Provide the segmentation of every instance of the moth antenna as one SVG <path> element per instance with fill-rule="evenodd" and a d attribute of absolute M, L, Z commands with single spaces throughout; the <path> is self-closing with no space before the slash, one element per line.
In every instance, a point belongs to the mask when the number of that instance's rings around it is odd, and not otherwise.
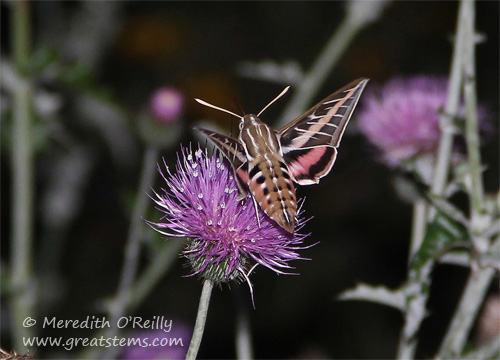
<path fill-rule="evenodd" d="M 261 117 L 260 116 L 267 108 L 281 97 L 289 90 L 290 86 L 287 86 L 278 96 L 262 109 L 257 115 L 257 117 Z"/>
<path fill-rule="evenodd" d="M 234 100 L 234 101 L 236 105 L 240 112 L 241 113 L 245 114 L 246 113 L 240 103 L 239 103 L 237 99 Z"/>
<path fill-rule="evenodd" d="M 204 101 L 200 99 L 195 98 L 195 101 L 205 106 L 218 110 L 229 114 L 238 118 L 241 118 L 242 116 L 236 114 L 230 111 L 216 106 Z"/>

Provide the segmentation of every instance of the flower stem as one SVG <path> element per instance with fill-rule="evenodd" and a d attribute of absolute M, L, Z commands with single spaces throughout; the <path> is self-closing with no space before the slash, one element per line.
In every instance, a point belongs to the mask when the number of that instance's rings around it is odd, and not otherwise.
<path fill-rule="evenodd" d="M 13 196 L 12 205 L 11 282 L 13 294 L 11 306 L 12 310 L 12 324 L 14 347 L 19 351 L 25 348 L 22 337 L 29 337 L 34 333 L 33 328 L 22 326 L 23 320 L 28 317 L 35 317 L 35 287 L 32 268 L 33 264 L 33 224 L 34 192 L 34 156 L 30 108 L 32 103 L 31 96 L 31 85 L 26 73 L 30 57 L 31 37 L 30 20 L 30 4 L 26 1 L 19 0 L 12 3 L 12 43 L 15 63 L 18 77 L 13 96 L 13 125 L 12 158 L 12 192 Z"/>
<path fill-rule="evenodd" d="M 205 280 L 203 284 L 202 294 L 201 294 L 197 316 L 193 334 L 189 348 L 186 356 L 186 360 L 192 360 L 196 359 L 204 332 L 205 324 L 209 305 L 211 294 L 213 287 L 213 282 L 209 280 Z"/>
<path fill-rule="evenodd" d="M 437 157 L 433 173 L 433 180 L 431 186 L 431 194 L 440 197 L 444 194 L 447 182 L 451 159 L 454 136 L 453 118 L 458 111 L 463 73 L 463 59 L 467 36 L 466 32 L 467 18 L 469 10 L 465 3 L 468 0 L 462 0 L 460 5 L 450 75 L 450 79 L 447 99 L 444 111 L 440 117 L 441 136 L 438 149 Z M 417 345 L 416 334 L 427 312 L 425 309 L 428 297 L 424 290 L 430 283 L 431 270 L 434 264 L 428 263 L 428 269 L 415 279 L 417 283 L 411 283 L 410 290 L 416 285 L 418 290 L 406 294 L 408 302 L 405 317 L 405 321 L 399 342 L 397 359 L 414 359 Z M 413 229 L 413 241 L 418 233 L 425 233 L 427 226 L 419 222 L 420 230 Z M 428 221 L 432 222 L 436 213 L 435 207 L 430 207 L 428 212 Z M 417 246 L 412 242 L 412 251 Z M 414 227 L 416 222 L 414 217 Z"/>
<path fill-rule="evenodd" d="M 464 56 L 464 71 L 465 75 L 464 88 L 464 95 L 466 111 L 465 134 L 470 180 L 469 198 L 471 219 L 471 233 L 473 238 L 473 242 L 479 252 L 484 252 L 488 246 L 488 240 L 477 236 L 485 231 L 484 226 L 486 224 L 483 220 L 484 202 L 484 195 L 483 182 L 481 168 L 481 160 L 479 138 L 477 108 L 477 97 L 475 75 L 476 77 L 475 64 L 475 11 L 473 1 L 468 2 L 469 9 L 466 26 L 467 30 L 466 52 Z"/>
<path fill-rule="evenodd" d="M 462 0 L 459 9 L 459 17 L 457 23 L 457 29 L 451 67 L 450 77 L 447 100 L 444 111 L 439 120 L 442 133 L 438 149 L 437 159 L 434 169 L 434 175 L 431 190 L 432 195 L 442 196 L 446 187 L 452 151 L 454 132 L 452 121 L 453 117 L 457 114 L 460 98 L 461 85 L 463 76 L 462 66 L 465 47 L 466 35 L 466 25 L 468 13 L 468 8 Z"/>
<path fill-rule="evenodd" d="M 416 254 L 420 247 L 423 241 L 425 234 L 427 224 L 427 220 L 428 212 L 429 208 L 426 199 L 418 198 L 413 204 L 412 234 L 411 236 L 409 258 L 409 264 L 414 255 Z"/>
<path fill-rule="evenodd" d="M 452 321 L 445 336 L 440 348 L 438 357 L 443 358 L 460 357 L 467 339 L 469 333 L 491 282 L 495 274 L 495 268 L 483 268 L 474 273 L 470 274 L 463 294 L 458 305 Z M 491 251 L 497 255 L 500 250 L 500 238 L 497 239 L 491 247 Z"/>
<path fill-rule="evenodd" d="M 178 257 L 179 250 L 181 249 L 184 244 L 182 241 L 176 241 L 174 242 L 169 242 L 160 250 L 155 254 L 153 259 L 149 263 L 144 271 L 135 281 L 130 292 L 133 294 L 128 305 L 126 306 L 126 310 L 131 312 L 135 310 L 147 296 Z M 98 357 L 99 352 L 99 348 L 93 347 L 85 347 L 77 356 L 77 358 L 86 359 L 93 359 Z M 99 338 L 108 334 L 108 328 L 98 331 L 94 336 L 95 338 Z"/>
<path fill-rule="evenodd" d="M 278 121 L 278 126 L 283 126 L 299 115 L 309 106 L 320 87 L 328 78 L 328 74 L 335 66 L 355 36 L 364 28 L 374 21 L 378 19 L 387 3 L 381 0 L 375 1 L 351 0 L 345 3 L 346 9 L 346 14 L 340 24 L 335 30 L 308 72 L 302 78 L 296 91 L 293 95 L 286 108 Z"/>
<path fill-rule="evenodd" d="M 179 239 L 178 241 L 167 242 L 155 255 L 148 265 L 148 266 L 137 279 L 132 287 L 131 293 L 133 294 L 128 307 L 129 311 L 134 310 L 146 297 L 179 256 L 178 255 L 185 243 L 185 242 Z"/>
<path fill-rule="evenodd" d="M 241 359 L 250 360 L 254 358 L 252 346 L 252 338 L 248 308 L 245 306 L 243 297 L 241 292 L 241 288 L 237 287 L 235 293 L 236 291 L 237 312 L 236 335 L 235 341 L 236 351 L 236 358 Z"/>
<path fill-rule="evenodd" d="M 421 307 L 422 302 L 425 306 L 427 295 L 422 292 L 418 292 L 412 296 L 405 292 L 406 297 L 411 299 L 406 301 L 405 323 L 399 341 L 397 353 L 397 359 L 410 359 L 414 358 L 417 345 L 417 341 L 414 335 L 415 329 L 414 323 L 422 323 L 425 312 Z M 414 201 L 413 207 L 412 234 L 410 244 L 409 258 L 408 263 L 410 268 L 412 260 L 420 248 L 424 239 L 427 223 L 427 219 L 429 208 L 427 200 L 420 198 Z M 418 286 L 422 284 L 415 284 Z"/>
<path fill-rule="evenodd" d="M 327 75 L 336 64 L 353 38 L 360 28 L 354 23 L 350 21 L 345 17 L 339 27 L 335 30 L 327 44 L 312 66 L 308 73 L 304 76 L 297 89 L 294 93 L 287 107 L 278 122 L 279 126 L 282 126 L 300 114 L 311 102 L 323 82 L 327 79 Z"/>
<path fill-rule="evenodd" d="M 469 232 L 476 248 L 481 253 L 487 252 L 489 245 L 489 241 L 477 235 L 483 233 L 485 229 L 481 228 L 486 224 L 483 220 L 484 201 L 482 179 L 480 167 L 479 137 L 477 123 L 477 97 L 475 83 L 475 30 L 474 26 L 475 10 L 474 0 L 462 0 L 460 6 L 462 34 L 462 66 L 464 77 L 464 93 L 466 109 L 466 117 L 465 136 L 467 144 L 467 156 L 471 182 L 469 193 L 471 219 Z M 438 357 L 443 358 L 457 357 L 461 356 L 470 331 L 495 273 L 494 268 L 481 268 L 476 271 L 472 271 L 468 278 L 466 286 L 452 320 L 440 348 Z M 500 240 L 498 238 L 489 250 L 495 253 L 499 251 Z"/>
<path fill-rule="evenodd" d="M 132 214 L 125 250 L 125 258 L 122 268 L 121 277 L 116 298 L 116 302 L 119 308 L 123 311 L 129 303 L 131 295 L 129 291 L 136 275 L 139 255 L 141 227 L 142 223 L 142 218 L 147 207 L 147 202 L 148 198 L 144 195 L 143 191 L 152 183 L 155 175 L 155 167 L 158 156 L 158 149 L 150 147 L 146 149 L 143 160 L 143 168 L 141 174 L 137 196 Z M 118 318 L 122 315 L 117 313 Z"/>
<path fill-rule="evenodd" d="M 135 203 L 133 210 L 125 248 L 124 260 L 118 289 L 114 299 L 110 305 L 110 323 L 115 324 L 128 308 L 130 304 L 133 295 L 131 290 L 137 271 L 140 250 L 140 246 L 142 227 L 142 219 L 147 207 L 147 196 L 142 192 L 153 182 L 156 171 L 155 168 L 159 153 L 157 148 L 152 147 L 148 147 L 144 153 L 143 162 L 143 166 Z M 118 333 L 118 328 L 113 326 L 109 330 L 109 336 L 112 337 Z M 107 358 L 111 358 L 116 350 L 115 348 L 109 348 L 109 351 L 105 354 Z"/>
<path fill-rule="evenodd" d="M 475 236 L 485 230 L 481 228 L 484 221 L 482 221 L 484 206 L 482 179 L 480 167 L 481 163 L 479 148 L 479 137 L 477 123 L 477 98 L 475 82 L 475 28 L 474 24 L 475 10 L 473 0 L 462 0 L 461 7 L 465 8 L 464 25 L 464 43 L 463 68 L 465 77 L 464 84 L 464 93 L 466 109 L 466 119 L 465 134 L 469 167 L 469 172 L 471 181 L 469 194 L 471 219 L 470 232 L 475 246 L 481 252 L 485 252 L 488 247 L 488 240 Z M 472 326 L 495 273 L 494 268 L 482 268 L 470 274 L 459 304 L 439 350 L 440 357 L 460 357 Z M 500 241 L 498 238 L 490 249 L 498 254 Z"/>

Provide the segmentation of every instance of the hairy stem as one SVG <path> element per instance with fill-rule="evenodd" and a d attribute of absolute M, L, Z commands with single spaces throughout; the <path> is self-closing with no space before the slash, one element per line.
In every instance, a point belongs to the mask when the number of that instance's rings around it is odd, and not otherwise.
<path fill-rule="evenodd" d="M 201 294 L 197 316 L 193 334 L 189 348 L 186 356 L 186 360 L 192 360 L 196 359 L 199 349 L 203 335 L 207 316 L 208 309 L 210 301 L 211 294 L 213 287 L 213 282 L 209 280 L 205 280 L 203 284 L 202 294 Z"/>

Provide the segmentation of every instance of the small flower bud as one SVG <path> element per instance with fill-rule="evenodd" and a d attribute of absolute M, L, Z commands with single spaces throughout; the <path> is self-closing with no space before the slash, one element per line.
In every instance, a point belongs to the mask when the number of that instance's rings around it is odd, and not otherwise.
<path fill-rule="evenodd" d="M 150 110 L 152 115 L 158 122 L 167 124 L 177 122 L 183 111 L 184 99 L 182 93 L 178 90 L 172 87 L 161 87 L 153 95 L 150 102 Z"/>

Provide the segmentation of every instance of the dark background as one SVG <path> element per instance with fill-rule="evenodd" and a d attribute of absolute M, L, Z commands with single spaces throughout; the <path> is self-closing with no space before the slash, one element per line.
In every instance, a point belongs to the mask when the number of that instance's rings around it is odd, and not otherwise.
<path fill-rule="evenodd" d="M 233 110 L 238 103 L 248 112 L 258 111 L 281 91 L 283 85 L 240 77 L 236 71 L 238 64 L 245 61 L 275 60 L 280 63 L 294 59 L 307 71 L 345 14 L 341 2 L 138 2 L 121 2 L 109 23 L 111 35 L 99 52 L 97 60 L 88 66 L 92 83 L 125 110 L 138 147 L 136 155 L 116 163 L 98 136 L 74 124 L 73 90 L 59 83 L 41 84 L 62 94 L 65 101 L 63 113 L 73 134 L 91 140 L 96 161 L 84 190 L 85 195 L 77 216 L 68 229 L 57 285 L 53 289 L 57 300 L 46 316 L 74 319 L 100 313 L 96 302 L 112 295 L 117 288 L 131 205 L 125 200 L 133 195 L 137 186 L 142 146 L 134 127 L 134 117 L 146 107 L 153 90 L 167 84 L 179 88 L 186 96 L 184 132 L 178 143 L 186 145 L 194 139 L 189 126 L 202 118 L 216 119 L 229 130 L 230 117 L 203 108 L 191 99 L 198 97 Z M 298 196 L 306 198 L 305 212 L 313 217 L 304 230 L 312 233 L 307 243 L 321 243 L 300 253 L 311 260 L 294 262 L 299 276 L 278 276 L 265 268 L 258 268 L 253 277 L 256 309 L 252 309 L 247 286 L 224 286 L 213 291 L 200 358 L 234 358 L 235 291 L 239 290 L 249 309 L 257 358 L 394 358 L 402 319 L 400 313 L 384 306 L 362 302 L 337 302 L 335 296 L 361 282 L 396 288 L 405 281 L 412 206 L 397 197 L 393 187 L 394 173 L 375 160 L 374 152 L 363 138 L 353 130 L 344 138 L 334 170 L 316 186 L 298 188 Z M 319 100 L 361 75 L 371 78 L 370 87 L 393 77 L 423 74 L 448 76 L 458 2 L 399 1 L 390 4 L 379 21 L 359 33 L 329 76 L 315 100 Z M 137 311 L 140 316 L 164 315 L 193 325 L 202 284 L 194 278 L 183 278 L 189 271 L 180 259 Z M 435 272 L 429 306 L 430 313 L 422 328 L 418 355 L 425 358 L 435 353 L 458 298 L 468 271 L 452 266 L 440 266 Z M 477 81 L 479 101 L 487 105 L 496 120 L 498 112 L 499 47 L 498 1 L 478 1 L 476 27 L 487 38 L 477 49 Z M 74 43 L 75 51 L 62 46 L 76 14 L 82 12 L 83 2 L 32 2 L 34 47 L 54 47 L 66 63 L 86 62 L 85 53 Z M 10 237 L 9 156 L 2 148 L 2 238 Z M 486 190 L 498 189 L 498 142 L 495 134 L 483 150 L 483 161 L 490 166 L 486 174 Z M 9 52 L 9 11 L 2 1 L 2 52 Z M 39 153 L 37 161 L 37 191 L 44 190 L 43 174 L 51 171 L 45 156 Z M 289 95 L 267 110 L 263 120 L 271 124 L 286 104 Z M 173 165 L 176 147 L 163 153 L 169 163 Z M 6 260 L 9 248 L 7 241 L 2 241 L 2 260 Z M 10 335 L 2 320 L 2 347 Z M 37 217 L 36 244 L 44 228 Z M 39 349 L 40 358 L 50 356 L 50 349 Z M 151 217 L 158 217 L 151 204 Z M 97 2 L 85 7 L 98 9 Z M 51 336 L 48 329 L 42 335 Z"/>

